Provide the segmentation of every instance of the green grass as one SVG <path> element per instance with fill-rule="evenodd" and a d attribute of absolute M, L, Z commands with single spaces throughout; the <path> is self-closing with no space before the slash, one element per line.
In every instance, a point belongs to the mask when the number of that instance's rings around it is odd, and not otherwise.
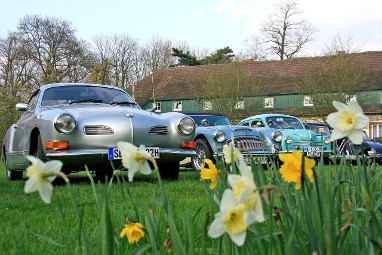
<path fill-rule="evenodd" d="M 0 254 L 80 254 L 84 253 L 81 247 L 79 225 L 67 185 L 55 185 L 51 204 L 44 204 L 37 193 L 27 194 L 23 192 L 25 181 L 8 181 L 5 176 L 4 165 L 0 166 L 0 188 L 1 200 L 0 209 L 2 216 L 0 227 L 2 235 L 0 239 Z M 157 200 L 160 196 L 159 184 L 154 175 L 148 176 L 141 176 L 137 175 L 132 183 L 119 183 L 114 181 L 109 198 L 109 206 L 114 227 L 118 254 L 126 254 L 129 248 L 125 239 L 120 239 L 119 234 L 125 223 L 125 218 L 129 215 L 134 216 L 134 202 L 143 221 L 149 205 L 153 208 L 153 213 L 163 214 Z M 101 205 L 104 197 L 106 186 L 102 183 L 95 183 L 96 197 L 86 173 L 69 175 L 75 197 L 78 203 L 78 207 L 82 215 L 84 229 L 87 239 L 90 254 L 94 254 L 97 249 L 100 215 L 100 211 L 97 199 Z M 163 184 L 169 203 L 172 207 L 176 218 L 180 219 L 186 208 L 194 215 L 201 206 L 205 210 L 211 210 L 212 207 L 205 193 L 205 185 L 199 181 L 199 174 L 188 169 L 181 171 L 179 182 L 164 181 Z M 165 232 L 167 227 L 163 223 L 158 222 L 158 228 L 163 225 L 163 229 L 158 231 Z M 133 201 L 128 198 L 128 188 L 130 190 Z M 118 177 L 127 178 L 125 172 Z M 199 213 L 200 218 L 205 216 Z M 135 244 L 134 249 L 140 246 Z"/>
<path fill-rule="evenodd" d="M 218 160 L 219 183 L 215 190 L 208 190 L 209 182 L 200 182 L 199 174 L 187 169 L 181 171 L 179 181 L 159 181 L 156 177 L 157 172 L 148 176 L 136 175 L 133 182 L 125 182 L 127 172 L 119 172 L 111 184 L 98 183 L 92 184 L 85 173 L 70 175 L 71 186 L 59 183 L 55 186 L 51 204 L 44 204 L 37 193 L 27 194 L 23 192 L 25 181 L 9 181 L 5 179 L 4 167 L 0 166 L 0 186 L 2 219 L 0 228 L 3 235 L 0 239 L 0 254 L 165 254 L 164 240 L 169 236 L 173 243 L 172 254 L 314 254 L 382 254 L 382 167 L 361 161 L 355 166 L 342 162 L 337 165 L 326 166 L 319 164 L 314 167 L 314 183 L 304 180 L 301 190 L 295 190 L 294 185 L 284 181 L 274 165 L 269 171 L 253 165 L 254 181 L 262 191 L 264 215 L 266 219 L 264 223 L 253 224 L 248 227 L 246 241 L 242 247 L 235 246 L 226 234 L 217 239 L 210 239 L 206 234 L 207 227 L 214 218 L 214 214 L 219 211 L 216 203 L 225 189 L 229 187 L 226 180 L 228 167 Z M 124 226 L 126 217 L 145 225 L 145 237 L 136 244 L 129 245 L 126 238 L 122 239 L 118 236 Z M 269 188 L 268 203 L 263 198 Z"/>

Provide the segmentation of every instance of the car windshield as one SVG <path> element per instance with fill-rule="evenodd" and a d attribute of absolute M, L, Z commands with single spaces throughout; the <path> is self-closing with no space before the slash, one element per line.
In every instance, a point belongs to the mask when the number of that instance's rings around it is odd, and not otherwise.
<path fill-rule="evenodd" d="M 272 116 L 274 117 L 270 117 L 266 118 L 266 121 L 269 127 L 279 129 L 304 129 L 304 128 L 300 122 L 296 119 L 291 117 L 277 116 Z"/>
<path fill-rule="evenodd" d="M 111 88 L 104 87 L 90 86 L 85 86 L 76 85 L 72 86 L 59 86 L 50 88 L 46 90 L 43 95 L 41 105 L 44 106 L 50 106 L 62 104 L 85 103 L 98 103 L 120 105 L 124 104 L 138 107 L 135 103 L 133 99 L 126 93 L 120 90 Z"/>
<path fill-rule="evenodd" d="M 330 130 L 328 126 L 322 125 L 306 124 L 306 128 L 309 130 L 313 131 L 315 134 L 322 135 L 320 134 L 326 135 L 330 135 Z"/>
<path fill-rule="evenodd" d="M 198 126 L 210 126 L 227 125 L 231 125 L 230 121 L 228 120 L 226 116 L 216 115 L 191 115 L 193 116 L 189 116 L 196 122 L 194 123 Z"/>

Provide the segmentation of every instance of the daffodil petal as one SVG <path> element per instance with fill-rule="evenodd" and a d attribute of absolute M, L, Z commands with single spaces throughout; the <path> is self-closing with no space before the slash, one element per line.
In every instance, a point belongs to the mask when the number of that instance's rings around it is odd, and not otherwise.
<path fill-rule="evenodd" d="M 332 103 L 334 107 L 337 111 L 343 110 L 348 108 L 347 105 L 346 105 L 343 103 L 337 101 L 333 101 L 333 103 Z"/>
<path fill-rule="evenodd" d="M 331 138 L 332 140 L 336 140 L 346 137 L 348 134 L 348 132 L 343 132 L 338 129 L 333 129 L 332 133 L 331 134 Z"/>
<path fill-rule="evenodd" d="M 49 161 L 45 163 L 44 168 L 45 172 L 48 173 L 60 172 L 62 168 L 63 164 L 61 161 L 57 160 L 51 160 L 53 161 Z"/>
<path fill-rule="evenodd" d="M 348 134 L 348 137 L 352 143 L 357 145 L 362 144 L 363 140 L 363 138 L 364 134 L 362 130 L 354 130 Z"/>
<path fill-rule="evenodd" d="M 225 233 L 225 230 L 223 225 L 221 221 L 221 214 L 220 212 L 216 214 L 215 213 L 215 218 L 213 222 L 211 224 L 208 230 L 208 235 L 213 238 L 215 238 L 219 237 Z"/>
<path fill-rule="evenodd" d="M 42 200 L 46 203 L 50 203 L 53 191 L 53 186 L 50 182 L 46 181 L 42 183 L 41 183 L 39 187 L 39 193 Z"/>
<path fill-rule="evenodd" d="M 229 233 L 230 236 L 232 240 L 236 245 L 241 246 L 243 245 L 246 237 L 246 231 L 243 232 L 239 234 L 233 234 Z"/>
<path fill-rule="evenodd" d="M 29 178 L 26 182 L 24 188 L 24 192 L 26 193 L 30 193 L 34 192 L 38 190 L 38 180 L 37 182 L 36 178 Z"/>
<path fill-rule="evenodd" d="M 367 116 L 363 114 L 359 114 L 357 117 L 357 121 L 354 126 L 355 129 L 362 129 L 368 126 L 370 120 Z"/>

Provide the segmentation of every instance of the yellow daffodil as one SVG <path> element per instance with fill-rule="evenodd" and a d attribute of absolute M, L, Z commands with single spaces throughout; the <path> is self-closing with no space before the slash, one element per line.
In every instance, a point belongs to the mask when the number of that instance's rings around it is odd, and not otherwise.
<path fill-rule="evenodd" d="M 127 237 L 129 244 L 137 243 L 143 236 L 144 238 L 144 233 L 142 229 L 144 228 L 142 224 L 138 223 L 134 223 L 128 220 L 127 219 L 127 224 L 125 224 L 125 228 L 121 231 L 120 236 L 122 239 L 125 235 Z"/>
<path fill-rule="evenodd" d="M 144 146 L 142 144 L 139 148 L 132 144 L 127 142 L 118 142 L 117 145 L 121 153 L 122 157 L 122 163 L 125 168 L 128 169 L 128 178 L 130 182 L 133 181 L 133 178 L 136 172 L 139 172 L 146 175 L 151 174 L 152 172 L 151 168 L 148 162 L 148 160 L 152 162 L 155 168 L 157 168 L 156 162 L 154 158 L 146 151 Z"/>
<path fill-rule="evenodd" d="M 26 170 L 29 178 L 26 182 L 24 188 L 24 192 L 27 193 L 38 191 L 41 198 L 45 203 L 50 203 L 53 191 L 53 186 L 51 183 L 60 173 L 64 175 L 60 172 L 63 165 L 62 161 L 55 160 L 49 161 L 45 163 L 39 159 L 35 157 L 27 155 L 27 159 L 32 163 Z M 65 180 L 68 181 L 65 175 Z"/>
<path fill-rule="evenodd" d="M 256 185 L 254 181 L 254 177 L 250 167 L 244 163 L 239 164 L 238 168 L 241 174 L 239 175 L 232 174 L 228 175 L 228 181 L 233 191 L 234 196 L 237 202 L 241 201 L 247 210 L 249 210 L 252 216 L 253 222 L 252 221 L 249 223 L 258 222 L 262 222 L 265 220 L 263 210 L 261 199 Z"/>
<path fill-rule="evenodd" d="M 200 176 L 201 180 L 211 180 L 211 183 L 209 187 L 210 189 L 214 189 L 217 185 L 218 181 L 217 175 L 218 177 L 218 171 L 216 167 L 210 159 L 205 159 L 203 164 L 201 164 L 201 169 Z M 208 168 L 204 166 L 207 164 Z"/>
<path fill-rule="evenodd" d="M 223 147 L 224 158 L 226 163 L 231 165 L 232 161 L 236 161 L 235 162 L 241 161 L 243 160 L 243 156 L 241 152 L 236 148 L 234 146 L 234 141 L 232 141 L 229 145 L 225 144 Z M 233 160 L 232 158 L 233 156 Z"/>
<path fill-rule="evenodd" d="M 216 213 L 214 221 L 212 222 L 208 231 L 208 235 L 213 238 L 217 238 L 224 234 L 224 233 L 228 233 L 232 241 L 239 246 L 243 245 L 246 235 L 246 231 L 250 221 L 250 215 L 243 204 L 237 203 L 234 197 L 233 191 L 230 189 L 226 189 L 222 195 L 222 199 L 220 205 L 220 212 Z"/>
<path fill-rule="evenodd" d="M 353 144 L 361 144 L 363 140 L 364 134 L 362 129 L 366 127 L 369 123 L 369 117 L 363 114 L 362 109 L 357 102 L 350 102 L 346 105 L 337 101 L 333 101 L 333 106 L 336 108 L 337 112 L 328 114 L 327 123 L 334 129 L 331 135 L 331 139 L 334 140 L 340 139 L 347 136 Z"/>
<path fill-rule="evenodd" d="M 302 162 L 303 153 L 297 151 L 293 151 L 295 152 L 284 154 L 280 154 L 279 159 L 284 163 L 280 168 L 280 172 L 282 177 L 286 182 L 291 183 L 293 182 L 296 183 L 295 189 L 297 190 L 301 188 L 301 181 L 302 171 L 303 171 L 308 178 L 310 182 L 313 182 L 313 173 L 312 169 L 315 165 L 315 160 L 307 157 L 304 158 L 304 165 L 302 170 Z"/>

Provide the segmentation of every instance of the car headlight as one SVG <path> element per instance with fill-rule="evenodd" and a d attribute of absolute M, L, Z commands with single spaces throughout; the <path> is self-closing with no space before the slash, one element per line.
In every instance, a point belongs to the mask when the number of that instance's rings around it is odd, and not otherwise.
<path fill-rule="evenodd" d="M 224 131 L 220 130 L 218 130 L 214 137 L 216 141 L 222 143 L 220 142 L 224 142 L 226 138 L 226 135 Z"/>
<path fill-rule="evenodd" d="M 184 135 L 188 135 L 192 134 L 195 130 L 195 125 L 194 121 L 190 118 L 189 117 L 185 117 L 179 122 L 178 129 L 180 133 Z"/>
<path fill-rule="evenodd" d="M 74 118 L 74 117 L 69 114 L 63 114 L 59 116 L 54 123 L 54 125 L 57 131 L 64 134 L 68 134 L 72 133 L 76 126 L 76 122 Z"/>
<path fill-rule="evenodd" d="M 292 139 L 289 135 L 288 137 L 286 137 L 285 141 L 287 144 L 291 144 L 293 140 Z"/>
<path fill-rule="evenodd" d="M 325 144 L 327 144 L 331 143 L 331 141 L 330 137 L 326 137 L 324 141 Z"/>
<path fill-rule="evenodd" d="M 279 131 L 275 131 L 274 133 L 273 131 L 272 137 L 276 142 L 280 142 L 281 141 L 283 136 L 281 132 Z"/>

